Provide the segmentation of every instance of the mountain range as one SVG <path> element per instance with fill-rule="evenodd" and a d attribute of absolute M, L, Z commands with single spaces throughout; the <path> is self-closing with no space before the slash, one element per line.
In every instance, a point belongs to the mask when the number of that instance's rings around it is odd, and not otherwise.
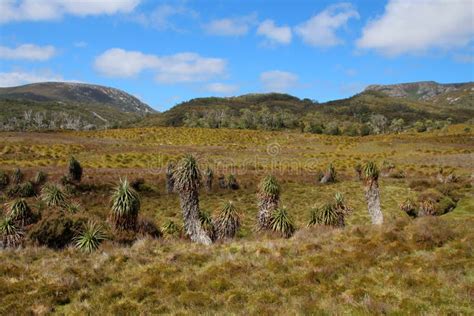
<path fill-rule="evenodd" d="M 455 122 L 464 122 L 474 119 L 474 82 L 462 83 L 442 84 L 431 81 L 418 82 L 387 85 L 370 85 L 364 91 L 349 98 L 320 103 L 307 99 L 300 99 L 291 95 L 278 93 L 254 94 L 222 98 L 215 97 L 194 99 L 181 103 L 162 113 L 158 113 L 139 99 L 121 90 L 97 85 L 78 83 L 52 82 L 39 83 L 7 88 L 0 88 L 0 124 L 11 129 L 27 128 L 31 126 L 50 128 L 66 128 L 83 129 L 119 126 L 179 126 L 188 125 L 193 118 L 197 121 L 211 115 L 235 121 L 250 113 L 266 113 L 290 116 L 300 121 L 316 117 L 321 121 L 352 122 L 362 123 L 367 121 L 371 115 L 378 114 L 385 116 L 389 120 L 400 118 L 407 122 L 414 122 L 420 120 L 443 120 L 450 119 Z M 49 121 L 58 117 L 63 119 L 48 125 Z M 76 122 L 72 128 L 70 122 Z"/>

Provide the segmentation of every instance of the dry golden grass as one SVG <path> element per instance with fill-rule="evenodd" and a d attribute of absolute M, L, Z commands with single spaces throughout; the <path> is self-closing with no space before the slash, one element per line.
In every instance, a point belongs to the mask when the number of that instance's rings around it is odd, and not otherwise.
<path fill-rule="evenodd" d="M 235 191 L 215 188 L 212 192 L 201 191 L 201 208 L 214 213 L 224 201 L 233 200 L 241 213 L 242 227 L 235 241 L 206 247 L 195 246 L 185 239 L 139 240 L 129 247 L 107 242 L 95 253 L 88 255 L 70 248 L 60 251 L 28 246 L 18 250 L 0 250 L 0 314 L 143 314 L 157 313 L 184 314 L 392 314 L 472 314 L 474 301 L 473 227 L 474 221 L 474 200 L 471 185 L 474 168 L 474 134 L 464 132 L 464 126 L 451 126 L 447 130 L 430 133 L 359 137 L 325 136 L 287 132 L 274 132 L 177 128 L 156 128 L 83 132 L 39 133 L 0 133 L 0 170 L 10 170 L 20 166 L 30 180 L 39 169 L 48 172 L 53 183 L 66 173 L 69 156 L 74 155 L 84 167 L 83 189 L 72 197 L 84 208 L 79 214 L 105 223 L 109 210 L 110 189 L 120 177 L 143 178 L 149 190 L 141 192 L 142 203 L 141 214 L 160 226 L 170 219 L 181 225 L 181 215 L 177 195 L 165 193 L 164 168 L 168 162 L 188 153 L 196 154 L 202 169 L 209 165 L 215 170 L 215 175 L 235 173 L 241 189 Z M 271 172 L 275 173 L 282 185 L 282 203 L 294 219 L 298 229 L 297 234 L 288 241 L 254 232 L 257 211 L 256 186 L 261 177 Z M 454 187 L 460 199 L 454 211 L 437 218 L 410 219 L 397 206 L 407 198 L 419 196 L 423 186 L 436 186 L 434 179 L 440 167 L 453 172 L 463 180 Z M 380 181 L 383 213 L 387 224 L 381 229 L 370 226 L 361 182 L 355 179 L 354 165 L 370 159 L 380 164 L 392 163 L 406 174 L 406 178 L 399 179 L 383 176 Z M 336 192 L 342 192 L 354 212 L 348 217 L 346 229 L 306 228 L 311 206 L 331 200 Z M 316 185 L 316 171 L 324 170 L 330 162 L 334 164 L 340 181 L 329 185 Z M 29 205 L 36 210 L 42 204 L 35 198 L 28 198 Z M 0 194 L 1 204 L 9 199 Z"/>

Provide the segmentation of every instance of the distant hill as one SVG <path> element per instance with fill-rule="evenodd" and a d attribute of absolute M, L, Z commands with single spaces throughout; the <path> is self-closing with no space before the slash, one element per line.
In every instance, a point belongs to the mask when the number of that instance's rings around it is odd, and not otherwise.
<path fill-rule="evenodd" d="M 381 92 L 391 97 L 404 98 L 415 100 L 422 100 L 427 101 L 432 100 L 441 95 L 457 92 L 464 91 L 470 92 L 474 90 L 474 85 L 472 82 L 468 83 L 462 83 L 442 84 L 432 81 L 424 81 L 420 82 L 406 83 L 386 85 L 369 85 L 364 91 L 376 91 Z"/>
<path fill-rule="evenodd" d="M 306 128 L 301 126 L 311 124 L 327 125 L 331 123 L 335 125 L 354 124 L 360 125 L 368 123 L 374 115 L 383 115 L 387 120 L 389 125 L 393 119 L 403 119 L 405 124 L 410 125 L 418 121 L 433 120 L 450 120 L 454 122 L 465 122 L 474 118 L 474 83 L 448 84 L 439 84 L 432 82 L 420 82 L 385 86 L 379 85 L 370 86 L 362 92 L 349 98 L 322 103 L 318 103 L 308 99 L 300 99 L 291 95 L 274 93 L 264 94 L 252 94 L 235 97 L 223 98 L 199 98 L 178 104 L 169 110 L 159 114 L 149 115 L 136 124 L 140 126 L 194 126 L 273 129 L 290 128 Z"/>
<path fill-rule="evenodd" d="M 64 126 L 66 119 L 69 123 L 76 121 L 68 126 L 76 125 L 80 121 L 80 129 L 87 128 L 98 128 L 117 125 L 136 120 L 155 111 L 137 98 L 123 91 L 113 88 L 90 84 L 58 82 L 46 82 L 6 88 L 0 88 L 0 123 L 13 125 L 22 123 L 26 129 L 30 125 L 42 125 L 38 116 L 42 114 L 45 126 L 52 119 L 59 117 L 56 128 Z M 31 112 L 32 119 L 36 117 L 36 122 L 23 122 L 24 120 L 28 121 L 28 112 Z"/>

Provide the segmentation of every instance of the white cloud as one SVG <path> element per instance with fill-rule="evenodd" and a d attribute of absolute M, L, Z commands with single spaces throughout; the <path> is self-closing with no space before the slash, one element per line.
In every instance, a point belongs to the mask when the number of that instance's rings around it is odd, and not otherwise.
<path fill-rule="evenodd" d="M 153 72 L 157 81 L 161 83 L 195 82 L 206 81 L 224 74 L 226 69 L 226 61 L 218 58 L 211 58 L 203 57 L 195 53 L 182 53 L 166 56 L 160 56 L 148 54 L 144 54 L 138 51 L 128 51 L 118 48 L 114 48 L 106 51 L 95 59 L 95 69 L 104 75 L 111 77 L 120 77 L 124 78 L 136 76 L 143 71 L 148 70 Z"/>
<path fill-rule="evenodd" d="M 192 18 L 196 18 L 199 14 L 195 11 L 182 5 L 174 6 L 168 4 L 164 4 L 157 7 L 150 13 L 144 13 L 138 14 L 131 19 L 145 26 L 150 26 L 162 31 L 170 29 L 177 31 L 178 29 L 173 22 L 171 18 L 179 16 Z"/>
<path fill-rule="evenodd" d="M 11 48 L 4 46 L 0 46 L 0 59 L 20 59 L 29 60 L 44 61 L 49 59 L 55 55 L 56 51 L 54 47 L 50 45 L 46 46 L 39 46 L 32 44 L 24 44 L 15 48 Z"/>
<path fill-rule="evenodd" d="M 422 0 L 414 1 L 390 0 L 386 6 L 384 14 L 370 22 L 364 27 L 362 36 L 357 42 L 358 48 L 374 49 L 385 55 L 394 56 L 406 53 L 412 53 L 416 54 L 423 53 L 430 49 L 435 48 L 447 49 L 455 47 L 463 47 L 473 40 L 474 32 L 474 8 L 472 0 Z"/>
<path fill-rule="evenodd" d="M 258 25 L 257 34 L 267 37 L 267 44 L 273 45 L 278 44 L 288 44 L 291 42 L 292 36 L 291 28 L 287 26 L 283 26 L 279 27 L 280 26 L 275 25 L 274 21 L 267 19 Z"/>
<path fill-rule="evenodd" d="M 99 55 L 95 60 L 95 69 L 104 75 L 111 77 L 122 77 L 122 78 L 135 76 L 146 69 L 155 68 L 161 63 L 157 56 L 144 54 L 138 51 L 128 51 L 118 48 L 112 48 Z"/>
<path fill-rule="evenodd" d="M 354 18 L 359 19 L 359 14 L 350 3 L 340 3 L 335 5 L 330 6 L 307 21 L 295 27 L 295 33 L 301 37 L 304 42 L 311 46 L 326 47 L 336 46 L 343 43 L 343 40 L 338 37 L 336 33 L 340 28 L 346 26 L 349 19 Z"/>
<path fill-rule="evenodd" d="M 102 0 L 100 1 L 90 0 L 7 0 L 2 0 L 0 3 L 0 23 L 6 23 L 14 21 L 42 21 L 59 19 L 66 14 L 79 16 L 98 15 L 104 14 L 109 15 L 120 13 L 126 13 L 130 12 L 139 4 L 140 0 Z"/>
<path fill-rule="evenodd" d="M 13 71 L 11 72 L 0 72 L 0 87 L 8 87 L 22 85 L 26 84 L 39 82 L 58 81 L 64 81 L 64 79 L 61 75 L 55 74 L 50 71 L 36 72 Z"/>
<path fill-rule="evenodd" d="M 239 87 L 236 85 L 227 84 L 223 83 L 215 82 L 217 83 L 211 83 L 205 86 L 205 88 L 207 91 L 219 94 L 225 95 L 229 95 L 234 93 L 238 91 Z"/>
<path fill-rule="evenodd" d="M 217 19 L 212 21 L 204 26 L 205 31 L 209 34 L 213 35 L 224 36 L 241 36 L 247 34 L 251 26 L 256 23 L 257 16 L 255 13 L 246 16 L 231 18 Z"/>
<path fill-rule="evenodd" d="M 275 70 L 273 71 L 263 72 L 260 76 L 260 80 L 265 90 L 271 92 L 286 92 L 290 89 L 294 87 L 298 84 L 298 75 L 288 72 Z"/>

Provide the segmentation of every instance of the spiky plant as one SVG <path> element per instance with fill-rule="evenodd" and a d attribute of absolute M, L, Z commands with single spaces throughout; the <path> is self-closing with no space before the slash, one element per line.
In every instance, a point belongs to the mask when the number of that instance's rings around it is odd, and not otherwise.
<path fill-rule="evenodd" d="M 186 232 L 192 241 L 208 245 L 213 242 L 201 225 L 199 217 L 200 212 L 199 203 L 199 194 L 198 190 L 201 182 L 201 174 L 196 161 L 194 157 L 190 155 L 186 155 L 179 163 L 173 175 L 175 182 L 175 189 L 178 191 L 180 199 L 180 204 L 182 209 L 184 226 Z"/>
<path fill-rule="evenodd" d="M 322 178 L 320 182 L 321 183 L 323 184 L 327 183 L 331 183 L 336 181 L 336 172 L 334 166 L 331 164 L 330 163 Z"/>
<path fill-rule="evenodd" d="M 89 253 L 98 249 L 98 248 L 102 241 L 106 240 L 106 236 L 103 230 L 102 226 L 93 221 L 89 221 L 85 226 L 83 231 L 73 239 L 75 247 L 81 250 Z"/>
<path fill-rule="evenodd" d="M 271 217 L 270 226 L 273 231 L 278 233 L 282 235 L 283 237 L 288 238 L 292 236 L 296 230 L 293 222 L 285 208 L 278 208 L 273 212 Z"/>
<path fill-rule="evenodd" d="M 232 201 L 229 201 L 225 203 L 218 216 L 215 223 L 217 238 L 220 239 L 233 238 L 236 234 L 240 227 L 240 217 L 237 210 Z"/>
<path fill-rule="evenodd" d="M 31 224 L 34 220 L 34 215 L 31 209 L 28 205 L 25 199 L 21 198 L 14 201 L 8 205 L 8 217 L 12 219 L 14 223 L 21 227 Z"/>
<path fill-rule="evenodd" d="M 200 222 L 202 227 L 206 232 L 210 239 L 214 241 L 216 238 L 216 232 L 212 217 L 210 213 L 204 210 L 201 210 L 199 216 Z"/>
<path fill-rule="evenodd" d="M 175 166 L 173 162 L 169 162 L 167 166 L 166 173 L 166 189 L 168 193 L 170 193 L 174 192 L 174 180 L 173 175 L 175 167 Z"/>
<path fill-rule="evenodd" d="M 4 248 L 15 248 L 21 245 L 24 234 L 22 230 L 15 224 L 13 219 L 9 217 L 5 217 L 0 223 L 0 234 L 2 239 L 2 243 Z"/>
<path fill-rule="evenodd" d="M 7 173 L 3 171 L 0 170 L 0 190 L 4 189 L 5 188 L 9 185 L 10 181 L 10 179 Z"/>
<path fill-rule="evenodd" d="M 205 172 L 205 186 L 207 191 L 210 192 L 212 189 L 213 180 L 214 176 L 213 170 L 209 167 L 208 166 Z"/>
<path fill-rule="evenodd" d="M 260 230 L 270 229 L 270 224 L 272 213 L 278 208 L 280 199 L 280 186 L 276 178 L 272 175 L 268 175 L 263 179 L 259 185 L 259 189 L 257 194 L 259 201 L 258 226 Z"/>
<path fill-rule="evenodd" d="M 237 190 L 239 189 L 239 185 L 236 178 L 233 174 L 229 174 L 227 178 L 227 188 L 233 190 Z"/>
<path fill-rule="evenodd" d="M 41 171 L 38 171 L 35 176 L 34 183 L 35 185 L 39 186 L 43 184 L 47 181 L 48 176 L 45 172 Z"/>
<path fill-rule="evenodd" d="M 381 210 L 380 201 L 380 192 L 378 183 L 379 171 L 377 166 L 374 162 L 370 161 L 364 165 L 363 170 L 363 174 L 365 186 L 365 195 L 368 206 L 368 210 L 371 220 L 373 224 L 381 225 L 383 222 L 383 215 Z"/>
<path fill-rule="evenodd" d="M 321 225 L 331 226 L 336 227 L 341 227 L 341 212 L 337 209 L 335 205 L 331 203 L 326 203 L 320 207 L 316 207 L 311 210 L 308 226 Z"/>
<path fill-rule="evenodd" d="M 417 217 L 416 203 L 412 200 L 412 199 L 408 198 L 406 200 L 401 203 L 399 207 L 400 207 L 401 210 L 411 217 Z"/>
<path fill-rule="evenodd" d="M 79 202 L 75 201 L 72 201 L 68 203 L 64 207 L 66 211 L 70 213 L 76 213 L 81 211 L 82 210 L 82 206 Z"/>
<path fill-rule="evenodd" d="M 122 230 L 135 230 L 136 228 L 139 210 L 140 210 L 140 199 L 138 194 L 130 185 L 127 179 L 120 181 L 118 185 L 113 192 L 112 197 L 112 205 L 110 217 L 112 223 L 115 229 Z"/>
<path fill-rule="evenodd" d="M 179 236 L 181 232 L 181 230 L 179 226 L 173 221 L 171 220 L 167 220 L 161 229 L 164 234 L 174 236 Z"/>
<path fill-rule="evenodd" d="M 71 157 L 69 163 L 69 177 L 72 181 L 76 182 L 80 182 L 82 178 L 83 170 L 83 169 L 80 163 L 74 158 L 76 157 Z"/>
<path fill-rule="evenodd" d="M 22 172 L 19 168 L 17 168 L 13 171 L 12 178 L 12 182 L 15 184 L 20 184 L 22 181 L 24 177 L 23 173 Z"/>
<path fill-rule="evenodd" d="M 66 205 L 67 201 L 67 197 L 66 195 L 59 186 L 52 184 L 43 187 L 41 191 L 41 199 L 45 202 L 47 206 L 52 207 L 63 207 Z"/>
<path fill-rule="evenodd" d="M 29 181 L 19 185 L 19 190 L 18 195 L 21 197 L 32 197 L 36 195 L 35 189 L 33 183 Z"/>

